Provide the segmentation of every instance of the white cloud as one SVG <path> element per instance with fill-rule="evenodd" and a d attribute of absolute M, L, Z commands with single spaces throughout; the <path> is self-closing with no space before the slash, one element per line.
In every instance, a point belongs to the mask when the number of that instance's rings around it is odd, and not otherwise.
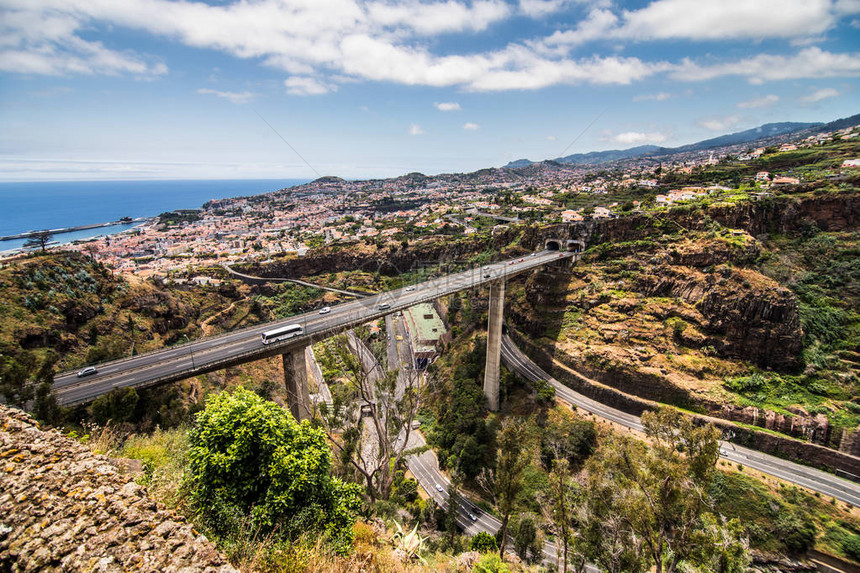
<path fill-rule="evenodd" d="M 451 0 L 443 2 L 424 3 L 414 0 L 398 3 L 388 2 L 374 2 L 367 5 L 367 11 L 370 18 L 374 23 L 384 26 L 403 27 L 411 28 L 419 34 L 428 35 L 451 32 L 474 31 L 483 31 L 490 25 L 506 18 L 510 13 L 510 7 L 500 0 L 488 0 L 473 2 L 471 6 Z"/>
<path fill-rule="evenodd" d="M 417 124 L 411 124 L 409 130 L 409 134 L 414 136 L 421 135 L 425 133 L 421 127 Z"/>
<path fill-rule="evenodd" d="M 800 98 L 800 101 L 806 103 L 815 103 L 825 99 L 839 96 L 840 92 L 833 88 L 823 88 L 817 90 L 806 96 Z"/>
<path fill-rule="evenodd" d="M 475 131 L 480 129 L 480 127 L 477 123 L 468 122 L 463 125 L 463 130 Z"/>
<path fill-rule="evenodd" d="M 312 95 L 321 95 L 333 90 L 335 88 L 310 77 L 303 77 L 293 76 L 284 81 L 288 94 L 301 96 Z"/>
<path fill-rule="evenodd" d="M 836 21 L 831 0 L 721 0 L 717 2 L 704 2 L 700 0 L 656 0 L 639 10 L 623 12 L 624 25 L 616 32 L 619 37 L 643 39 L 655 39 L 724 40 L 738 38 L 784 38 L 801 37 L 819 34 L 829 29 Z"/>
<path fill-rule="evenodd" d="M 226 99 L 235 104 L 243 104 L 252 101 L 256 96 L 256 94 L 246 91 L 241 93 L 215 90 L 207 88 L 199 88 L 196 93 L 208 95 L 214 95 L 218 97 Z"/>
<path fill-rule="evenodd" d="M 443 112 L 452 111 L 457 111 L 461 110 L 461 106 L 456 102 L 438 102 L 433 105 L 440 111 L 445 111 Z"/>
<path fill-rule="evenodd" d="M 566 48 L 599 39 L 611 38 L 618 29 L 619 19 L 614 13 L 607 9 L 596 8 L 590 11 L 588 18 L 580 22 L 574 30 L 557 31 L 541 42 L 549 48 L 560 47 L 563 54 Z"/>
<path fill-rule="evenodd" d="M 741 121 L 740 117 L 736 115 L 730 116 L 705 118 L 696 123 L 702 127 L 711 131 L 720 132 L 725 131 L 735 126 Z"/>
<path fill-rule="evenodd" d="M 557 137 L 553 135 L 550 135 L 545 138 L 549 141 L 556 141 L 557 139 Z"/>
<path fill-rule="evenodd" d="M 661 143 L 668 139 L 668 135 L 657 132 L 648 133 L 642 132 L 635 132 L 631 131 L 617 134 L 608 138 L 608 140 L 619 143 L 630 145 L 639 145 L 649 143 Z"/>
<path fill-rule="evenodd" d="M 843 76 L 853 77 L 860 76 L 860 53 L 848 53 L 838 54 L 824 51 L 817 47 L 810 47 L 789 56 L 764 54 L 741 60 L 707 66 L 702 66 L 686 59 L 670 74 L 677 79 L 692 81 L 707 80 L 728 75 L 746 76 L 752 84 L 760 84 L 765 81 Z"/>
<path fill-rule="evenodd" d="M 635 96 L 632 100 L 635 102 L 651 100 L 656 101 L 665 101 L 671 99 L 675 97 L 673 94 L 665 92 L 661 92 L 653 94 L 643 94 Z"/>
<path fill-rule="evenodd" d="M 538 14 L 565 7 L 563 0 L 522 0 L 517 8 L 502 0 L 407 0 L 398 4 L 392 0 L 232 0 L 228 3 L 205 3 L 199 0 L 0 0 L 0 54 L 0 71 L 52 75 L 91 74 L 129 74 L 148 78 L 167 73 L 167 66 L 150 56 L 112 49 L 83 36 L 96 27 L 121 27 L 142 31 L 195 48 L 220 51 L 237 58 L 251 59 L 287 72 L 287 93 L 298 95 L 320 95 L 334 90 L 340 84 L 351 81 L 374 81 L 413 85 L 460 88 L 469 91 L 530 90 L 556 85 L 622 85 L 667 72 L 675 79 L 697 80 L 729 75 L 747 76 L 751 81 L 860 75 L 860 59 L 857 54 L 834 54 L 811 46 L 792 56 L 764 54 L 730 63 L 644 61 L 638 57 L 606 56 L 570 57 L 570 51 L 583 42 L 663 39 L 714 40 L 734 38 L 808 38 L 826 33 L 842 14 L 854 13 L 856 0 L 738 0 L 705 3 L 698 0 L 655 0 L 640 10 L 621 11 L 605 0 L 574 0 L 591 6 L 587 16 L 568 31 L 558 31 L 545 38 L 510 44 L 489 51 L 435 53 L 441 34 L 481 32 L 518 14 Z"/>
<path fill-rule="evenodd" d="M 533 18 L 541 18 L 558 11 L 566 4 L 566 0 L 519 0 L 519 7 L 521 13 Z"/>
<path fill-rule="evenodd" d="M 737 107 L 742 109 L 761 108 L 769 107 L 775 105 L 780 99 L 778 95 L 770 94 L 759 98 L 755 98 L 737 103 Z"/>
<path fill-rule="evenodd" d="M 860 13 L 860 0 L 836 0 L 834 7 L 834 10 L 839 14 L 843 14 L 847 15 Z"/>
<path fill-rule="evenodd" d="M 14 2 L 10 8 L 0 12 L 0 71 L 42 75 L 117 75 L 127 73 L 142 77 L 151 77 L 166 74 L 168 70 L 165 64 L 139 55 L 108 49 L 101 42 L 84 40 L 78 34 L 83 24 L 76 15 L 59 10 L 53 11 L 21 2 L 16 6 Z"/>

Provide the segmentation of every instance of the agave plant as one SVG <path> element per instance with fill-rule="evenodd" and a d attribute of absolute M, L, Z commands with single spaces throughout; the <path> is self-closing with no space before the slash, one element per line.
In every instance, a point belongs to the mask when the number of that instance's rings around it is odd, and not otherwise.
<path fill-rule="evenodd" d="M 424 561 L 420 554 L 424 547 L 426 537 L 422 538 L 417 532 L 418 524 L 408 533 L 404 533 L 402 526 L 397 521 L 393 521 L 397 531 L 394 535 L 393 539 L 396 548 L 401 550 L 411 560 L 418 559 Z"/>

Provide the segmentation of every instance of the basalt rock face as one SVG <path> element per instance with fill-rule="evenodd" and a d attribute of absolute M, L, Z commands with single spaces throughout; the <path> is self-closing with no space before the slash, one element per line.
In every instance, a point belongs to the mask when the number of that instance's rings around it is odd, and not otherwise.
<path fill-rule="evenodd" d="M 236 269 L 253 276 L 276 278 L 297 278 L 329 273 L 360 270 L 392 275 L 425 267 L 434 267 L 441 264 L 445 273 L 444 263 L 461 263 L 478 253 L 491 249 L 498 253 L 508 248 L 523 231 L 509 228 L 493 234 L 489 239 L 458 236 L 414 242 L 406 247 L 396 244 L 388 244 L 379 248 L 362 244 L 328 246 L 314 252 L 311 256 L 270 263 L 250 265 Z M 537 242 L 536 231 L 529 228 L 524 232 L 532 237 L 530 242 Z M 517 252 L 525 252 L 525 248 L 513 249 Z"/>
<path fill-rule="evenodd" d="M 802 335 L 796 298 L 791 291 L 756 273 L 739 271 L 726 267 L 707 274 L 687 266 L 660 265 L 654 272 L 641 275 L 638 281 L 639 291 L 648 296 L 663 296 L 680 298 L 693 305 L 702 315 L 702 331 L 715 337 L 711 342 L 718 345 L 721 354 L 752 361 L 761 366 L 784 370 L 795 366 L 802 347 Z"/>
<path fill-rule="evenodd" d="M 97 571 L 102 572 L 140 571 L 151 572 L 170 571 L 220 573 L 238 573 L 206 538 L 198 534 L 179 516 L 149 499 L 144 489 L 125 476 L 104 456 L 92 454 L 87 448 L 55 431 L 42 432 L 26 414 L 0 406 L 0 553 L 0 571 L 23 572 Z"/>
<path fill-rule="evenodd" d="M 754 407 L 740 407 L 732 405 L 724 405 L 720 411 L 715 413 L 721 418 L 752 425 L 807 440 L 812 443 L 826 445 L 829 439 L 832 428 L 826 415 L 822 414 L 810 415 L 801 411 L 788 415 Z M 846 453 L 853 454 L 853 452 L 842 449 Z"/>
<path fill-rule="evenodd" d="M 709 223 L 708 218 L 730 228 L 741 229 L 753 236 L 759 236 L 771 233 L 787 233 L 801 231 L 813 225 L 823 231 L 836 231 L 856 228 L 860 223 L 860 194 L 851 192 L 800 198 L 785 197 L 757 202 L 749 202 L 728 206 L 712 206 L 703 211 L 695 208 L 670 210 L 657 216 L 635 214 L 621 218 L 579 222 L 567 225 L 567 231 L 556 231 L 556 235 L 563 232 L 571 238 L 586 238 L 589 245 L 611 241 L 617 242 L 635 240 L 661 233 L 666 229 L 694 231 L 704 229 Z"/>

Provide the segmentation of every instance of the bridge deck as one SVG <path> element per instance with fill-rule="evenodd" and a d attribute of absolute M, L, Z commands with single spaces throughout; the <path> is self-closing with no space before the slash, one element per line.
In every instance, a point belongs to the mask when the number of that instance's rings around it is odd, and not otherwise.
<path fill-rule="evenodd" d="M 396 290 L 333 306 L 329 314 L 322 315 L 312 312 L 128 358 L 97 365 L 98 373 L 79 379 L 73 371 L 56 375 L 53 385 L 60 405 L 72 405 L 86 403 L 115 388 L 130 387 L 146 387 L 170 382 L 283 353 L 291 349 L 318 341 L 367 322 L 421 303 L 517 275 L 559 260 L 578 257 L 574 253 L 555 251 L 542 251 L 532 255 L 475 268 Z M 277 327 L 297 323 L 303 326 L 304 334 L 285 341 L 263 345 L 260 333 Z"/>

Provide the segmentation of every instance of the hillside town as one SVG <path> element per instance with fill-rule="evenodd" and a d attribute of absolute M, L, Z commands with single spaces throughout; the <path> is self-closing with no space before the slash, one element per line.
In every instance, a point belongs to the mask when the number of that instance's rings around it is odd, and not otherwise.
<path fill-rule="evenodd" d="M 803 177 L 788 169 L 772 172 L 760 169 L 733 185 L 709 181 L 692 185 L 678 185 L 680 181 L 724 165 L 755 165 L 768 158 L 859 136 L 860 125 L 832 131 L 764 141 L 762 145 L 737 145 L 658 157 L 633 158 L 608 164 L 572 165 L 549 161 L 516 168 L 494 168 L 466 174 L 442 174 L 431 177 L 415 172 L 397 178 L 374 180 L 348 180 L 325 176 L 309 183 L 258 196 L 213 200 L 196 210 L 165 214 L 125 232 L 63 246 L 88 253 L 118 272 L 149 278 L 192 273 L 198 267 L 267 260 L 275 256 L 304 256 L 311 248 L 337 243 L 405 241 L 422 236 L 487 232 L 521 221 L 566 223 L 613 217 L 620 212 L 661 210 L 675 205 L 707 199 L 731 203 L 746 198 L 762 201 L 782 189 L 803 184 Z M 850 158 L 824 176 L 834 178 L 860 167 L 860 159 Z"/>

